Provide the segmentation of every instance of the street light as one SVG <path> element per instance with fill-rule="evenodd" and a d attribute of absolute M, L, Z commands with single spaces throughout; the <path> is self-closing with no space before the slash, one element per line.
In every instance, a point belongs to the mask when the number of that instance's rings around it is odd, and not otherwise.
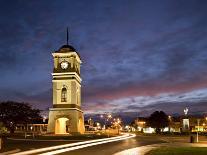
<path fill-rule="evenodd" d="M 187 115 L 189 110 L 187 107 L 184 109 L 184 114 Z"/>
<path fill-rule="evenodd" d="M 97 129 L 100 129 L 100 123 L 98 122 L 95 124 L 97 125 Z"/>
<path fill-rule="evenodd" d="M 200 129 L 199 125 L 200 121 L 200 119 L 197 119 L 197 126 L 198 124 L 197 133 L 197 143 L 199 141 L 198 138 L 198 133 Z"/>
<path fill-rule="evenodd" d="M 45 123 L 47 118 L 46 116 L 43 116 L 43 123 Z"/>
<path fill-rule="evenodd" d="M 169 115 L 168 117 L 169 121 L 169 133 L 171 129 L 172 116 Z"/>
<path fill-rule="evenodd" d="M 112 116 L 111 114 L 107 114 L 109 115 L 107 116 L 109 119 L 113 117 Z"/>
<path fill-rule="evenodd" d="M 120 129 L 120 125 L 121 121 L 118 117 L 115 123 L 117 126 L 118 130 L 118 134 L 119 136 Z"/>
<path fill-rule="evenodd" d="M 129 126 L 127 125 L 126 124 L 125 129 L 127 129 L 127 132 L 129 132 Z"/>
<path fill-rule="evenodd" d="M 112 118 L 112 115 L 110 114 L 101 114 L 100 117 L 103 118 L 104 118 L 104 120 L 105 132 L 106 134 L 106 121 L 107 121 Z"/>

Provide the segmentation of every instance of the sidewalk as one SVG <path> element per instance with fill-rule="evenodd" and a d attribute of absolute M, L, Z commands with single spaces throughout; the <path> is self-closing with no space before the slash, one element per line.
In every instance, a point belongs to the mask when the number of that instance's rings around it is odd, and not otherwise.
<path fill-rule="evenodd" d="M 181 143 L 177 142 L 175 143 L 169 142 L 171 143 L 166 143 L 158 144 L 148 145 L 134 148 L 122 151 L 114 154 L 115 155 L 144 155 L 151 150 L 154 149 L 161 147 L 207 147 L 207 143 L 203 144 L 204 143 Z"/>

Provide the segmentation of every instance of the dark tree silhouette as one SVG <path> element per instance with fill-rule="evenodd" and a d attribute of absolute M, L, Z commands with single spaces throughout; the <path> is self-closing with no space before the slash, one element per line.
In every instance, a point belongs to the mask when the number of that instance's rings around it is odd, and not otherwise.
<path fill-rule="evenodd" d="M 31 107 L 28 103 L 20 103 L 12 101 L 8 101 L 4 102 L 1 102 L 0 105 L 0 122 L 3 122 L 4 124 L 10 132 L 11 133 L 13 133 L 17 124 L 23 124 L 32 123 L 32 120 L 36 119 L 40 119 L 41 118 L 40 114 L 40 110 L 39 109 L 35 109 Z"/>
<path fill-rule="evenodd" d="M 160 133 L 162 131 L 160 130 L 168 126 L 169 126 L 169 122 L 168 117 L 163 111 L 155 111 L 155 112 L 151 114 L 148 120 L 148 125 L 151 127 L 156 129 L 156 133 Z"/>

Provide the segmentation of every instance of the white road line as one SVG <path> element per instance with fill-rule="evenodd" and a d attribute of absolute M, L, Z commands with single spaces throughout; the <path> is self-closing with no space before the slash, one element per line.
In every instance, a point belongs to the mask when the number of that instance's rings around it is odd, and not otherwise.
<path fill-rule="evenodd" d="M 62 153 L 71 151 L 79 149 L 88 147 L 102 144 L 112 142 L 123 140 L 130 138 L 136 137 L 136 135 L 131 135 L 127 137 L 124 137 L 116 139 L 102 141 L 98 142 L 92 143 L 87 144 L 73 147 L 62 149 L 53 151 L 40 154 L 41 155 L 53 155 Z"/>
<path fill-rule="evenodd" d="M 10 138 L 6 138 L 10 140 L 21 141 L 36 141 L 34 142 L 38 141 L 42 142 L 40 141 L 47 142 L 51 142 L 49 141 L 56 142 L 75 142 L 86 141 L 84 140 L 65 140 L 61 139 L 57 140 L 45 140 L 31 139 L 22 139 Z"/>
<path fill-rule="evenodd" d="M 7 155 L 21 151 L 20 149 L 17 149 L 13 150 L 5 152 L 0 153 L 0 155 Z"/>
<path fill-rule="evenodd" d="M 26 155 L 42 152 L 49 151 L 57 149 L 62 149 L 62 148 L 75 146 L 85 144 L 96 142 L 107 140 L 109 140 L 118 139 L 123 137 L 127 137 L 129 135 L 124 134 L 126 135 L 119 136 L 117 137 L 107 138 L 92 140 L 81 142 L 74 143 L 68 144 L 60 145 L 49 147 L 37 149 L 28 151 L 21 152 L 13 154 L 11 155 Z"/>
<path fill-rule="evenodd" d="M 153 145 L 149 145 L 137 147 L 125 150 L 122 151 L 114 154 L 112 155 L 144 155 L 151 150 L 155 148 L 157 148 L 155 147 L 160 145 L 154 144 Z"/>

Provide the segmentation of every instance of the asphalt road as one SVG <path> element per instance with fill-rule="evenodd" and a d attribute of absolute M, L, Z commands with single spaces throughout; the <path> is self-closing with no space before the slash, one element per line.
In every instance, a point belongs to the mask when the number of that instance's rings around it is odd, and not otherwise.
<path fill-rule="evenodd" d="M 67 146 L 66 149 L 62 148 L 62 146 L 61 146 L 60 150 L 63 151 L 67 151 L 69 152 L 60 153 L 63 155 L 112 155 L 121 151 L 141 146 L 143 146 L 155 144 L 159 144 L 168 142 L 172 143 L 176 142 L 181 143 L 189 143 L 189 136 L 175 135 L 162 135 L 164 136 L 158 135 L 139 135 L 135 137 L 119 141 L 102 144 L 99 143 L 99 145 L 91 146 L 83 148 L 80 147 L 85 146 L 92 144 L 94 144 L 97 142 L 93 143 L 89 142 L 89 143 L 85 145 L 81 145 L 86 142 L 81 142 L 82 144 L 80 145 L 75 143 L 75 141 L 30 141 L 32 140 L 26 141 L 8 139 L 5 141 L 3 149 L 0 152 L 3 152 L 17 149 L 19 150 L 18 152 L 33 150 L 55 146 L 58 146 L 63 144 L 72 145 L 71 147 Z M 205 136 L 199 136 L 199 142 L 207 144 L 207 137 Z M 37 153 L 47 153 L 47 155 L 51 155 L 49 150 L 44 150 L 46 151 L 41 151 Z M 102 141 L 100 138 L 98 141 Z M 73 150 L 75 148 L 75 149 L 79 148 L 77 149 L 79 150 Z M 69 149 L 74 151 L 68 151 Z M 69 143 L 74 143 L 74 145 L 73 144 Z"/>
<path fill-rule="evenodd" d="M 80 149 L 73 151 L 62 153 L 60 155 L 96 155 L 111 155 L 118 152 L 128 149 L 140 146 L 148 145 L 153 144 L 163 143 L 164 141 L 162 140 L 158 137 L 152 136 L 154 137 L 148 136 L 137 136 L 137 137 L 124 140 L 116 142 L 114 142 L 103 144 L 98 145 L 85 148 L 81 149 Z"/>

